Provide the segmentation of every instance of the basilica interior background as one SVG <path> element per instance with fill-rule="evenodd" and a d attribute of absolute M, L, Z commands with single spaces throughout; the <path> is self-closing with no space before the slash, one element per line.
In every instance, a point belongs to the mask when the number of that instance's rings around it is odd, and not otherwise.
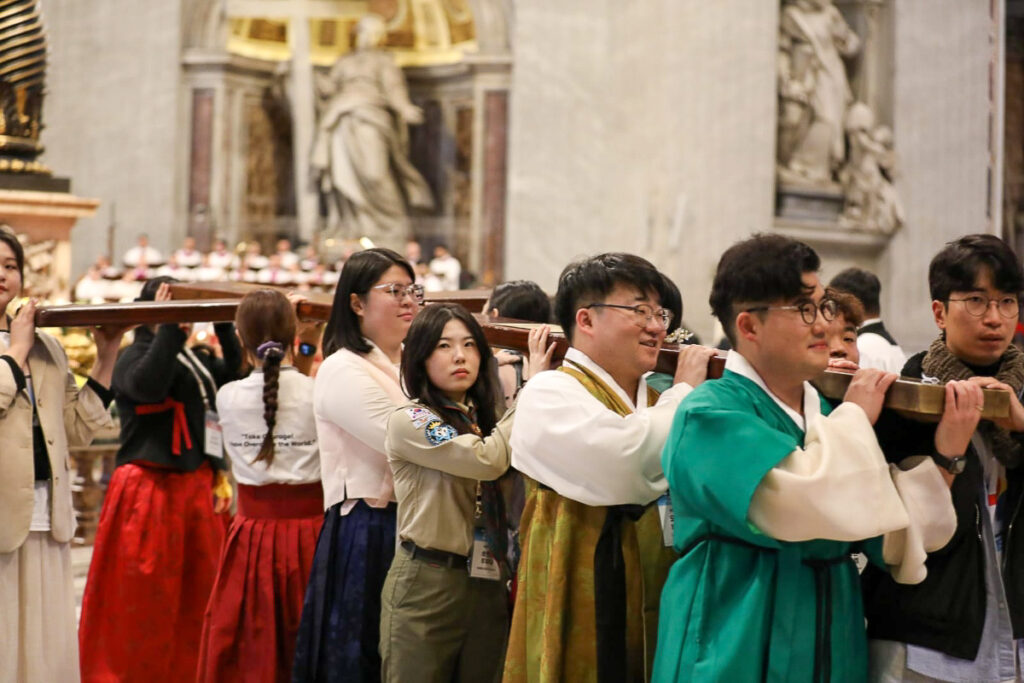
<path fill-rule="evenodd" d="M 122 254 L 142 231 L 165 254 L 191 234 L 204 249 L 215 235 L 234 241 L 286 237 L 327 247 L 339 233 L 309 175 L 310 151 L 332 63 L 354 49 L 356 23 L 369 13 L 386 22 L 385 47 L 403 72 L 411 100 L 424 112 L 422 124 L 408 126 L 408 157 L 430 187 L 434 207 L 410 214 L 410 231 L 428 247 L 445 241 L 483 287 L 512 278 L 534 279 L 552 294 L 561 268 L 576 255 L 621 249 L 646 256 L 675 279 L 684 293 L 686 323 L 705 338 L 713 336 L 707 300 L 714 264 L 728 245 L 756 231 L 779 231 L 807 241 L 823 255 L 825 279 L 851 264 L 872 269 L 883 281 L 883 311 L 894 334 L 908 350 L 924 347 L 934 336 L 926 279 L 927 260 L 943 243 L 968 232 L 995 232 L 1024 247 L 1024 3 L 1017 0 L 833 0 L 856 45 L 793 47 L 792 35 L 817 0 L 559 0 L 171 0 L 141 3 L 130 0 L 40 0 L 48 41 L 42 159 L 55 176 L 70 178 L 76 222 L 64 257 L 73 280 L 102 252 Z M 864 120 L 856 139 L 849 115 L 837 123 L 841 152 L 866 162 L 882 187 L 887 221 L 865 220 L 838 165 L 823 179 L 793 178 L 789 138 L 787 88 L 798 82 L 800 57 L 835 61 Z M 882 145 L 868 155 L 857 143 Z"/>

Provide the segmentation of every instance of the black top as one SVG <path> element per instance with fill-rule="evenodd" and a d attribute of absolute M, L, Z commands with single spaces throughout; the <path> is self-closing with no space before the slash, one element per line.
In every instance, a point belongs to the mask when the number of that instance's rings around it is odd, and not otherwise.
<path fill-rule="evenodd" d="M 857 331 L 857 335 L 859 336 L 866 333 L 873 333 L 883 337 L 890 345 L 897 346 L 898 344 L 885 327 L 881 320 L 861 327 Z"/>
<path fill-rule="evenodd" d="M 208 459 L 215 469 L 226 469 L 223 458 L 208 458 L 204 452 L 205 414 L 207 409 L 197 379 L 202 380 L 211 409 L 215 409 L 216 388 L 236 378 L 241 362 L 241 349 L 231 323 L 217 323 L 215 328 L 223 353 L 223 360 L 201 353 L 193 354 L 212 377 L 213 385 L 202 370 L 187 359 L 183 362 L 178 356 L 183 350 L 187 335 L 176 324 L 161 325 L 156 334 L 146 327 L 136 328 L 134 341 L 121 355 L 114 369 L 112 387 L 115 393 L 121 424 L 121 444 L 117 456 L 117 465 L 138 461 L 182 471 L 194 471 Z M 173 453 L 176 440 L 180 454 Z"/>
<path fill-rule="evenodd" d="M 968 446 L 965 471 L 955 477 L 951 492 L 958 523 L 953 537 L 945 547 L 927 555 L 927 578 L 918 585 L 898 585 L 885 570 L 869 565 L 861 576 L 869 638 L 892 640 L 930 648 L 958 658 L 973 660 L 977 655 L 985 618 L 986 601 L 985 560 L 980 516 L 990 514 L 979 504 L 984 485 L 983 465 L 973 447 Z M 887 461 L 897 462 L 907 456 L 933 453 L 936 423 L 923 423 L 904 418 L 884 410 L 875 428 Z M 1024 545 L 1011 522 L 1005 533 L 1002 574 L 1006 590 L 1014 638 L 1024 637 Z M 1024 487 L 1024 468 L 1008 469 L 1006 499 L 1008 506 L 1006 519 L 1013 520 L 1019 508 Z M 924 351 L 909 359 L 902 373 L 906 377 L 921 378 Z"/>

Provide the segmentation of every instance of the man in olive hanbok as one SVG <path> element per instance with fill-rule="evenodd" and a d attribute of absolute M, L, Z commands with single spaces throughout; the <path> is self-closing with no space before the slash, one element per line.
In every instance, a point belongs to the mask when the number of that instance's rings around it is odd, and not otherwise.
<path fill-rule="evenodd" d="M 819 258 L 809 246 L 779 235 L 759 235 L 731 247 L 719 262 L 710 302 L 732 343 L 723 378 L 699 385 L 680 405 L 662 456 L 675 513 L 674 546 L 680 553 L 663 589 L 654 681 L 864 681 L 867 675 L 867 646 L 857 571 L 849 556 L 860 548 L 905 584 L 924 580 L 926 552 L 944 546 L 956 526 L 948 487 L 930 458 L 912 458 L 889 468 L 871 429 L 894 375 L 867 368 L 855 373 L 843 402 L 832 411 L 808 381 L 827 368 L 829 354 L 826 332 L 837 311 L 818 281 Z"/>
<path fill-rule="evenodd" d="M 675 411 L 682 397 L 704 378 L 712 350 L 689 346 L 682 354 L 672 387 L 660 394 L 648 389 L 643 377 L 653 369 L 672 314 L 662 307 L 664 279 L 646 260 L 627 254 L 605 254 L 569 265 L 560 278 L 555 311 L 572 345 L 560 368 L 532 377 L 519 396 L 511 441 L 513 466 L 525 476 L 527 495 L 520 528 L 522 549 L 515 606 L 504 673 L 504 681 L 600 683 L 649 681 L 657 627 L 658 597 L 675 552 L 665 543 L 657 501 L 668 496 L 659 458 Z"/>

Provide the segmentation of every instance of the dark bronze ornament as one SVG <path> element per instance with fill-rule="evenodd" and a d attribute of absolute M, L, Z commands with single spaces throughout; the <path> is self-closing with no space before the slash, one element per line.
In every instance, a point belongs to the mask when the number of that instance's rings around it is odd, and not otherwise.
<path fill-rule="evenodd" d="M 0 172 L 51 175 L 51 170 L 37 160 L 43 149 L 40 140 L 47 46 L 38 0 L 0 0 Z"/>

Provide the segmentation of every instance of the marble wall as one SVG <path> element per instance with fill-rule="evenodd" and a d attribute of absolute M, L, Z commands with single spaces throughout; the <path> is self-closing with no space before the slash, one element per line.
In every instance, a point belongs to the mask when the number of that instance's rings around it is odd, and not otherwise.
<path fill-rule="evenodd" d="M 559 3 L 525 0 L 517 3 L 511 117 L 506 278 L 531 278 L 553 292 L 559 271 L 572 257 L 612 250 L 626 250 L 649 257 L 675 279 L 683 291 L 686 323 L 708 338 L 712 323 L 707 302 L 711 277 L 719 255 L 729 244 L 754 230 L 768 228 L 773 209 L 775 87 L 774 83 L 777 6 L 763 0 L 718 0 L 714 2 L 663 0 L 636 3 L 584 0 L 565 0 Z"/>
<path fill-rule="evenodd" d="M 81 220 L 72 232 L 74 274 L 80 274 L 106 247 L 107 227 L 116 204 L 116 257 L 132 245 L 138 232 L 148 232 L 152 244 L 165 252 L 178 244 L 185 233 L 185 186 L 179 170 L 185 167 L 181 157 L 189 154 L 189 147 L 180 143 L 189 121 L 181 91 L 181 7 L 179 1 L 141 2 L 134 0 L 110 0 L 86 3 L 79 0 L 43 0 L 42 7 L 50 48 L 42 140 L 46 150 L 43 160 L 60 176 L 70 176 L 74 194 L 101 199 L 101 206 L 95 217 Z"/>
<path fill-rule="evenodd" d="M 766 0 L 651 0 L 638 4 L 608 0 L 518 1 L 516 11 L 510 141 L 507 278 L 531 278 L 552 292 L 561 269 L 573 256 L 623 249 L 647 256 L 675 279 L 684 292 L 686 323 L 707 339 L 713 326 L 707 302 L 714 267 L 724 248 L 755 231 L 774 230 L 775 60 L 778 6 Z M 990 164 L 988 66 L 994 50 L 989 0 L 891 0 L 895 55 L 892 61 L 894 131 L 903 170 L 897 185 L 906 206 L 908 226 L 886 246 L 832 239 L 819 246 L 826 279 L 849 264 L 875 269 L 884 282 L 884 309 L 895 333 L 910 350 L 924 346 L 933 335 L 926 280 L 928 258 L 947 241 L 967 232 L 991 231 L 986 180 Z"/>
<path fill-rule="evenodd" d="M 884 279 L 883 308 L 893 333 L 908 350 L 925 348 L 938 333 L 931 316 L 927 279 L 928 261 L 945 243 L 969 232 L 998 232 L 998 225 L 989 213 L 988 173 L 993 161 L 989 144 L 990 80 L 989 66 L 998 45 L 990 36 L 993 28 L 989 0 L 897 0 L 895 5 L 894 134 L 903 172 L 896 185 L 904 200 L 908 227 L 895 236 L 880 260 L 881 275 Z M 993 70 L 993 85 L 999 85 Z"/>

